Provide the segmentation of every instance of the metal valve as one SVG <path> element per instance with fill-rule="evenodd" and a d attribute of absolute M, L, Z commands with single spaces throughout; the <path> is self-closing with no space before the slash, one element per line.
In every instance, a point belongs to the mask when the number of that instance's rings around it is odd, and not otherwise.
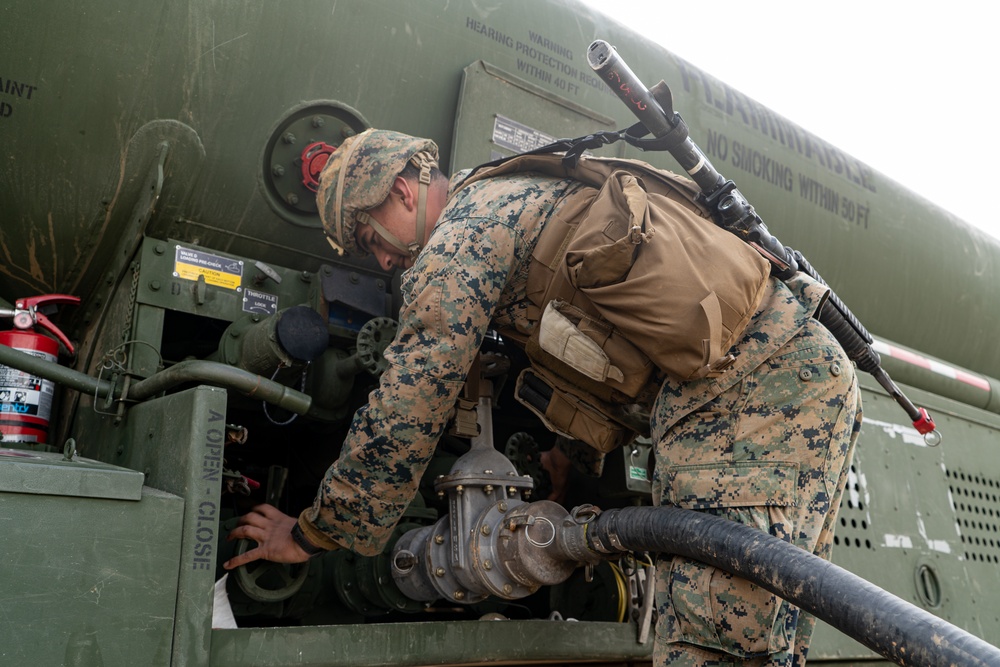
<path fill-rule="evenodd" d="M 80 301 L 79 297 L 61 294 L 50 294 L 18 299 L 13 310 L 9 309 L 0 309 L 0 317 L 12 317 L 14 328 L 21 330 L 29 330 L 37 326 L 49 332 L 63 344 L 71 356 L 76 351 L 68 338 L 59 328 L 54 325 L 44 313 L 38 312 L 40 308 L 51 305 L 64 304 L 78 305 Z"/>

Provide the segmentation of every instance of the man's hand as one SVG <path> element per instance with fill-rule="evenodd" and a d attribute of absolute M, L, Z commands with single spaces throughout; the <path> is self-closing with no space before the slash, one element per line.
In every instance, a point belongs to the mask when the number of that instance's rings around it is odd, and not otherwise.
<path fill-rule="evenodd" d="M 573 464 L 558 445 L 542 453 L 539 458 L 541 466 L 549 474 L 552 490 L 547 499 L 561 504 L 565 502 L 570 471 Z"/>
<path fill-rule="evenodd" d="M 222 565 L 224 569 L 230 570 L 259 559 L 280 563 L 300 563 L 309 560 L 309 556 L 292 538 L 291 531 L 297 522 L 297 518 L 286 515 L 271 505 L 263 504 L 257 506 L 249 513 L 241 517 L 238 526 L 231 531 L 227 537 L 227 542 L 243 538 L 258 542 L 257 547 L 234 557 Z"/>

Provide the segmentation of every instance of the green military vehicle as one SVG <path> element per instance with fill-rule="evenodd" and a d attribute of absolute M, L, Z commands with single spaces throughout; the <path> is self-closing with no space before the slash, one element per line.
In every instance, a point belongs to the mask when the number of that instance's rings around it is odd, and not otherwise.
<path fill-rule="evenodd" d="M 992 643 L 1000 634 L 1000 458 L 991 454 L 1000 437 L 1000 349 L 990 335 L 1000 321 L 1000 244 L 783 117 L 575 0 L 298 0 L 294 2 L 12 0 L 0 9 L 4 30 L 0 76 L 0 313 L 0 523 L 0 665 L 288 665 L 645 664 L 651 656 L 648 554 L 622 554 L 622 559 L 536 575 L 542 586 L 515 581 L 517 553 L 496 578 L 482 553 L 499 553 L 497 543 L 452 537 L 471 517 L 455 513 L 455 500 L 464 486 L 489 499 L 472 526 L 485 536 L 507 508 L 534 506 L 547 492 L 537 457 L 556 437 L 510 395 L 524 357 L 498 335 L 483 347 L 493 389 L 490 437 L 446 436 L 392 543 L 420 541 L 445 567 L 407 578 L 421 558 L 401 547 L 372 558 L 337 550 L 297 567 L 257 563 L 225 575 L 220 563 L 249 544 L 225 540 L 239 516 L 266 501 L 293 515 L 309 504 L 356 411 L 377 381 L 400 303 L 398 278 L 369 261 L 338 257 L 322 238 L 314 196 L 319 170 L 343 139 L 372 126 L 435 139 L 448 173 L 564 138 L 626 127 L 636 121 L 587 62 L 587 48 L 597 38 L 613 43 L 645 82 L 666 81 L 694 140 L 722 173 L 735 180 L 780 241 L 802 251 L 872 333 L 884 367 L 935 418 L 944 442 L 931 447 L 879 383 L 863 375 L 865 420 L 838 521 L 833 562 L 909 603 L 903 616 L 923 610 Z M 579 526 L 592 509 L 649 505 L 650 447 L 642 438 L 611 453 L 601 479 L 575 477 L 563 513 Z M 809 661 L 844 666 L 876 663 L 886 658 L 827 624 L 819 625 Z M 615 144 L 596 154 L 639 158 L 678 171 L 673 156 Z M 517 534 L 537 548 L 546 519 L 526 514 Z M 490 461 L 483 474 L 462 473 L 456 461 L 472 452 Z M 477 589 L 465 577 L 474 560 L 485 582 Z"/>

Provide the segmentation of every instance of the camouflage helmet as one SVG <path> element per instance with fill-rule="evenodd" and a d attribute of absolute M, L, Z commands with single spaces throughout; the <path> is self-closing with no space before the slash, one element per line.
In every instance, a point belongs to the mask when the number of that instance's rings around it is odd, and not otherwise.
<path fill-rule="evenodd" d="M 438 148 L 433 141 L 387 130 L 369 129 L 345 140 L 330 157 L 321 174 L 317 197 L 317 204 L 324 231 L 332 247 L 343 254 L 353 253 L 362 256 L 366 254 L 357 246 L 354 233 L 359 218 L 369 219 L 365 212 L 383 203 L 389 194 L 395 179 L 411 160 L 419 167 L 437 167 Z"/>

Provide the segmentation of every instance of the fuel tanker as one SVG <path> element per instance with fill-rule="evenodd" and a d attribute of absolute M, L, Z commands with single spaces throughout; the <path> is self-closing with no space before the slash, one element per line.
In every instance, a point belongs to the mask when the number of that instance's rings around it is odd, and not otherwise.
<path fill-rule="evenodd" d="M 458 408 L 454 433 L 444 436 L 421 488 L 382 556 L 362 557 L 343 550 L 288 567 L 260 562 L 222 575 L 226 559 L 252 545 L 225 540 L 236 519 L 262 501 L 295 515 L 310 503 L 358 408 L 387 364 L 381 354 L 396 331 L 400 276 L 385 273 L 372 261 L 338 257 L 323 239 L 314 194 L 320 169 L 343 140 L 372 126 L 435 139 L 447 174 L 556 140 L 621 129 L 636 121 L 587 60 L 594 40 L 605 40 L 627 59 L 639 79 L 665 82 L 693 140 L 726 178 L 733 179 L 775 236 L 803 253 L 873 336 L 882 363 L 913 401 L 933 414 L 942 443 L 931 447 L 880 384 L 863 375 L 864 424 L 845 492 L 832 553 L 837 571 L 874 584 L 904 606 L 898 614 L 843 589 L 846 606 L 872 614 L 871 626 L 897 614 L 910 628 L 895 642 L 903 659 L 824 612 L 830 591 L 804 603 L 825 621 L 815 635 L 810 662 L 936 664 L 933 651 L 907 663 L 907 648 L 938 634 L 918 629 L 937 621 L 969 636 L 951 644 L 1000 638 L 1000 352 L 990 333 L 1000 324 L 1000 244 L 853 157 L 613 20 L 572 0 L 11 0 L 0 9 L 0 665 L 421 665 L 599 663 L 644 664 L 651 660 L 650 566 L 659 546 L 628 547 L 616 557 L 590 560 L 581 545 L 610 511 L 649 510 L 652 448 L 643 437 L 610 453 L 599 480 L 575 474 L 565 504 L 544 499 L 548 482 L 538 455 L 557 437 L 510 396 L 524 358 L 500 334 L 487 338 L 484 376 L 494 389 L 479 398 L 479 410 Z M 681 169 L 669 152 L 641 152 L 621 142 L 592 152 Z M 972 648 L 967 664 L 998 664 Z"/>

